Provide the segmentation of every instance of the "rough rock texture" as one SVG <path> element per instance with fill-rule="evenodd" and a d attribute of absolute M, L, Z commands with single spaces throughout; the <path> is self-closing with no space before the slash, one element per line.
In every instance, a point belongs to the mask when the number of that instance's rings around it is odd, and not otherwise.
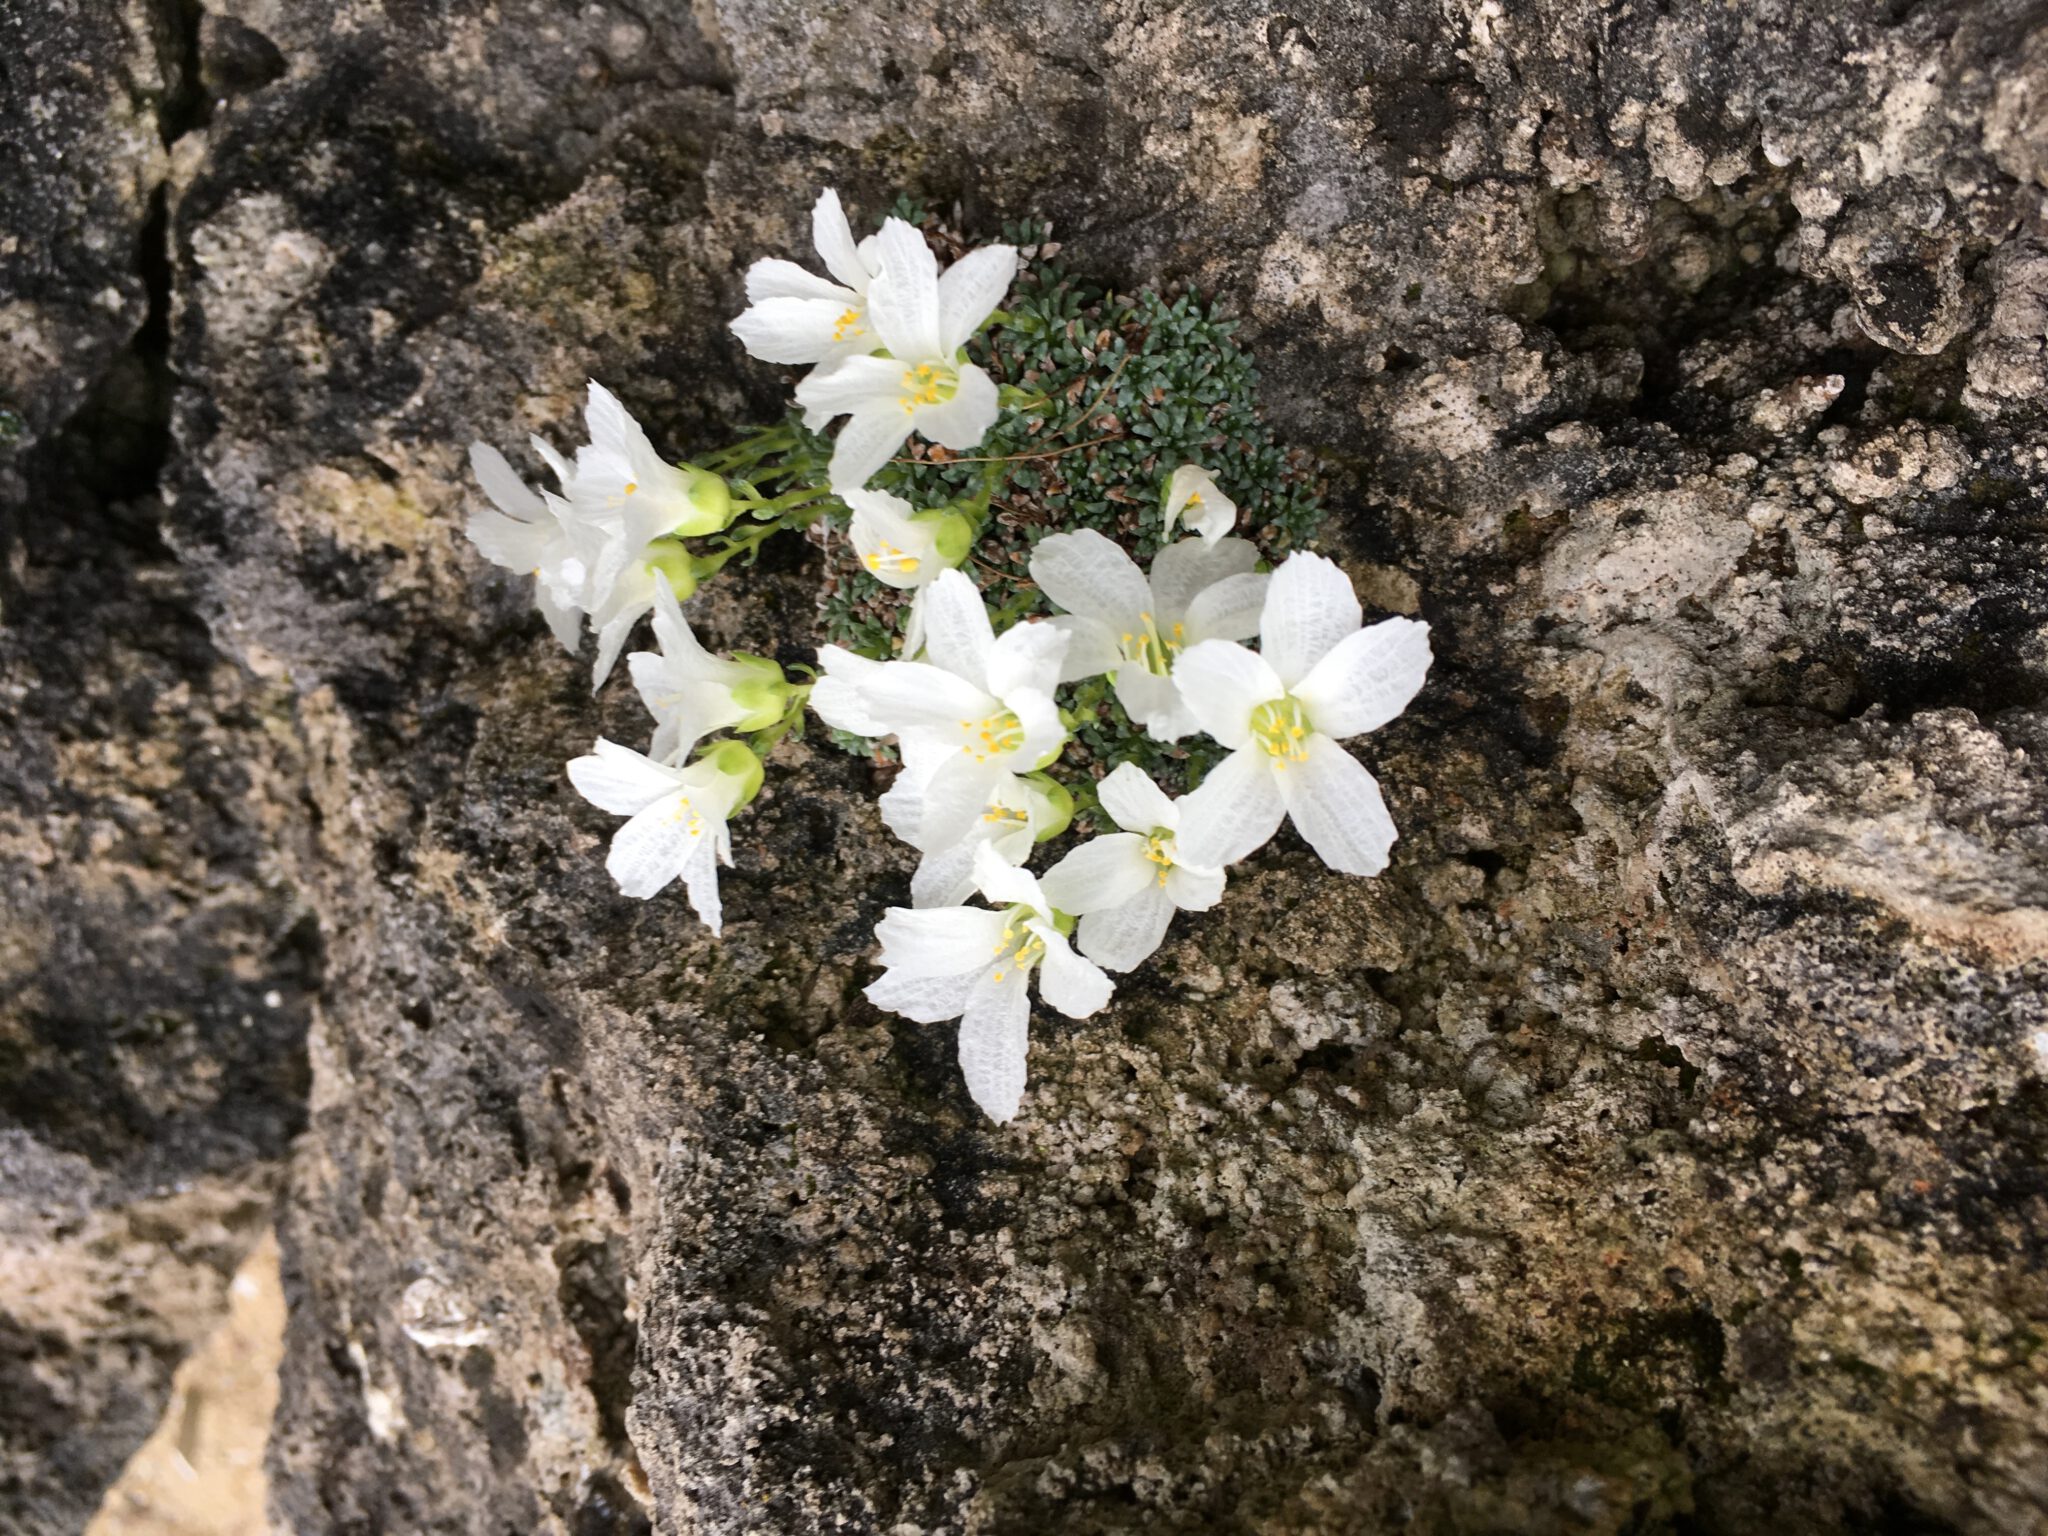
<path fill-rule="evenodd" d="M 122 1168 L 261 1169 L 291 1128 L 292 1019 L 239 1037 L 219 1022 L 311 994 L 311 1090 L 282 1219 L 291 1320 L 271 1469 L 275 1512 L 294 1531 L 1686 1531 L 2048 1531 L 2048 284 L 2048 27 L 2024 0 L 1876 7 L 1428 4 L 1385 7 L 718 0 L 567 7 L 522 0 L 232 0 L 168 29 L 204 95 L 170 116 L 164 161 L 131 128 L 151 89 L 105 21 L 52 9 L 85 84 L 29 83 L 137 180 L 170 175 L 158 360 L 168 356 L 174 441 L 133 465 L 167 501 L 161 549 L 137 485 L 86 491 L 91 515 L 24 493 L 7 628 L 15 687 L 10 906 L 2 1142 L 49 1171 L 36 1209 L 128 1210 Z M 976 227 L 1050 216 L 1075 263 L 1125 281 L 1188 279 L 1239 309 L 1281 425 L 1345 471 L 1328 539 L 1374 602 L 1431 619 L 1439 663 L 1417 707 L 1367 746 L 1405 836 L 1381 881 L 1335 878 L 1284 837 L 1089 1023 L 1038 1018 L 1025 1115 L 999 1131 L 967 1104 L 944 1031 L 880 1016 L 859 998 L 871 923 L 908 883 L 859 762 L 788 748 L 737 841 L 720 944 L 675 901 L 622 901 L 600 868 L 610 821 L 574 799 L 559 764 L 592 736 L 640 730 L 462 543 L 465 442 L 570 431 L 583 377 L 609 381 L 678 453 L 775 404 L 781 384 L 723 338 L 747 260 L 797 245 L 808 199 L 828 181 L 870 213 L 910 189 Z M 0 315 L 70 341 L 0 377 L 50 486 L 115 427 L 72 407 L 147 309 L 117 261 L 59 256 Z M 17 1524 L 58 1531 L 112 1468 L 21 1441 L 0 1404 Z M 116 180 L 58 175 L 27 186 L 30 246 L 90 221 L 104 253 L 147 220 Z M 787 553 L 749 602 L 705 606 L 718 638 L 802 651 L 817 573 Z M 44 1385 L 39 1427 L 81 1414 L 96 1357 L 17 1323 L 4 1368 Z M 136 1040 L 122 985 L 65 993 L 94 964 L 148 975 L 178 1026 Z"/>

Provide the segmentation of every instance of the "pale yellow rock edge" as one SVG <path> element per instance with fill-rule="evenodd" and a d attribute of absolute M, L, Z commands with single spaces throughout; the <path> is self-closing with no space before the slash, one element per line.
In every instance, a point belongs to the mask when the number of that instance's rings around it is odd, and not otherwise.
<path fill-rule="evenodd" d="M 268 1233 L 244 1261 L 230 1286 L 228 1317 L 178 1368 L 163 1418 L 110 1489 L 84 1536 L 271 1536 L 263 1457 L 277 1401 L 285 1315 L 275 1234 Z"/>

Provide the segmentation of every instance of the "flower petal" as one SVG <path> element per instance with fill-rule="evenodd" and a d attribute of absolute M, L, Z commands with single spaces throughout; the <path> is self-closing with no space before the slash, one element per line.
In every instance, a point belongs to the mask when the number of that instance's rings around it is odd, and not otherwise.
<path fill-rule="evenodd" d="M 745 275 L 745 290 L 750 304 L 759 304 L 769 299 L 786 298 L 823 301 L 837 304 L 842 308 L 861 303 L 860 295 L 847 287 L 817 275 L 791 261 L 775 258 L 764 258 L 752 264 Z"/>
<path fill-rule="evenodd" d="M 722 933 L 722 909 L 717 872 L 719 863 L 731 864 L 729 839 L 724 822 L 717 822 L 718 834 L 713 838 L 699 838 L 680 872 L 687 898 L 693 910 L 715 937 Z"/>
<path fill-rule="evenodd" d="M 1153 881 L 1123 905 L 1090 912 L 1081 917 L 1075 935 L 1081 953 L 1102 967 L 1121 972 L 1131 971 L 1154 953 L 1163 940 L 1177 907 L 1164 887 Z"/>
<path fill-rule="evenodd" d="M 651 607 L 651 591 L 644 602 L 630 601 L 614 608 L 599 630 L 597 655 L 594 663 L 592 691 L 597 692 L 608 678 L 632 630 Z"/>
<path fill-rule="evenodd" d="M 591 754 L 574 760 L 567 765 L 568 778 L 580 794 L 592 804 L 615 815 L 633 816 L 681 788 L 678 772 L 622 745 L 599 737 Z"/>
<path fill-rule="evenodd" d="M 951 355 L 941 342 L 937 263 L 923 234 L 908 222 L 892 217 L 886 220 L 878 237 L 879 272 L 868 288 L 869 314 L 898 367 Z"/>
<path fill-rule="evenodd" d="M 479 440 L 470 444 L 469 455 L 472 470 L 485 493 L 500 510 L 521 521 L 539 521 L 542 527 L 553 528 L 552 519 L 546 517 L 544 505 L 539 496 L 518 474 L 500 452 Z"/>
<path fill-rule="evenodd" d="M 898 417 L 903 416 L 898 400 L 902 364 L 889 359 L 870 356 L 849 356 L 809 374 L 795 386 L 795 399 L 808 410 L 820 411 L 827 419 L 868 407 L 885 408 Z"/>
<path fill-rule="evenodd" d="M 1016 623 L 993 642 L 986 654 L 985 667 L 989 691 L 1000 699 L 1024 689 L 1049 694 L 1061 676 L 1065 654 L 1072 640 L 1068 631 L 1048 623 L 1025 621 Z"/>
<path fill-rule="evenodd" d="M 1160 549 L 1151 562 L 1148 576 L 1156 614 L 1162 625 L 1184 619 L 1197 593 L 1232 576 L 1253 572 L 1260 556 L 1256 547 L 1245 539 L 1225 538 L 1212 546 L 1197 538 L 1187 538 Z M 1194 638 L 1238 638 L 1206 635 Z"/>
<path fill-rule="evenodd" d="M 1115 691 L 1124 711 L 1156 741 L 1173 742 L 1200 731 L 1202 726 L 1171 677 L 1156 675 L 1137 665 L 1124 665 L 1115 674 Z"/>
<path fill-rule="evenodd" d="M 1120 546 L 1097 531 L 1085 529 L 1043 537 L 1032 550 L 1028 572 L 1046 596 L 1068 612 L 1097 621 L 1119 636 L 1140 627 L 1143 615 L 1152 608 L 1153 593 L 1143 574 Z"/>
<path fill-rule="evenodd" d="M 939 351 L 948 356 L 966 344 L 1003 300 L 1018 271 L 1016 248 L 998 244 L 971 251 L 949 267 L 938 279 L 939 327 Z"/>
<path fill-rule="evenodd" d="M 494 508 L 478 508 L 467 521 L 466 534 L 469 542 L 493 564 L 523 575 L 540 574 L 560 533 L 554 519 L 543 512 L 544 521 L 526 521 Z"/>
<path fill-rule="evenodd" d="M 1028 970 L 1009 965 L 998 982 L 994 971 L 984 971 L 974 982 L 959 1027 L 958 1056 L 967 1089 L 976 1104 L 998 1124 L 1015 1117 L 1025 1087 L 1029 1013 Z"/>
<path fill-rule="evenodd" d="M 975 983 L 983 973 L 979 971 L 944 977 L 912 977 L 890 970 L 865 988 L 864 995 L 877 1007 L 919 1023 L 937 1023 L 959 1017 L 965 1010 Z"/>
<path fill-rule="evenodd" d="M 1267 754 L 1254 745 L 1237 749 L 1211 772 L 1197 788 L 1178 802 L 1182 823 L 1176 839 L 1177 858 L 1197 868 L 1223 869 L 1267 843 L 1278 829 L 1287 809 Z"/>
<path fill-rule="evenodd" d="M 922 607 L 926 650 L 933 663 L 985 692 L 995 692 L 989 686 L 988 663 L 994 640 L 992 626 L 978 588 L 970 577 L 956 569 L 948 569 L 927 588 Z"/>
<path fill-rule="evenodd" d="M 1073 615 L 1059 615 L 1044 621 L 1044 625 L 1064 631 L 1069 638 L 1057 681 L 1063 685 L 1119 669 L 1124 660 L 1116 638 L 1107 626 L 1095 620 Z"/>
<path fill-rule="evenodd" d="M 1045 873 L 1040 882 L 1045 897 L 1057 911 L 1075 915 L 1120 905 L 1156 883 L 1157 867 L 1146 857 L 1146 839 L 1131 831 L 1098 836 L 1076 847 Z"/>
<path fill-rule="evenodd" d="M 871 717 L 897 732 L 924 731 L 945 733 L 949 740 L 958 741 L 963 722 L 975 722 L 995 712 L 993 700 L 955 672 L 926 662 L 887 662 L 866 674 L 857 687 Z"/>
<path fill-rule="evenodd" d="M 1398 616 L 1351 633 L 1325 654 L 1295 688 L 1316 732 L 1338 740 L 1372 731 L 1399 715 L 1422 687 L 1432 660 L 1428 624 Z"/>
<path fill-rule="evenodd" d="M 1014 771 L 1031 771 L 1051 761 L 1065 742 L 1068 734 L 1057 705 L 1050 693 L 1032 689 L 1018 689 L 1012 691 L 1003 701 L 1018 718 L 1023 738 L 1019 746 L 1005 757 L 1006 766 Z"/>
<path fill-rule="evenodd" d="M 862 260 L 848 220 L 836 191 L 828 188 L 822 192 L 813 208 L 812 229 L 814 246 L 827 268 L 838 281 L 857 294 L 866 292 L 871 276 L 868 265 Z"/>
<path fill-rule="evenodd" d="M 1123 763 L 1098 782 L 1097 790 L 1101 805 L 1114 821 L 1127 832 L 1148 834 L 1157 829 L 1175 829 L 1179 822 L 1179 813 L 1175 804 L 1144 771 L 1132 763 Z"/>
<path fill-rule="evenodd" d="M 911 896 L 913 908 L 924 909 L 958 906 L 970 899 L 974 893 L 973 867 L 976 847 L 980 841 L 1000 841 L 972 836 L 968 839 L 956 840 L 923 855 L 912 877 Z"/>
<path fill-rule="evenodd" d="M 1186 636 L 1190 643 L 1208 639 L 1246 641 L 1258 634 L 1270 576 L 1262 573 L 1244 573 L 1226 577 L 1198 592 L 1187 609 L 1185 621 Z"/>
<path fill-rule="evenodd" d="M 1049 1005 L 1070 1018 L 1086 1018 L 1107 1005 L 1113 994 L 1113 983 L 1100 967 L 1074 953 L 1066 938 L 1048 923 L 1033 920 L 1027 925 L 1044 945 L 1044 954 L 1038 965 L 1040 997 Z"/>
<path fill-rule="evenodd" d="M 1349 578 L 1334 562 L 1320 555 L 1297 551 L 1272 573 L 1260 625 L 1261 653 L 1288 688 L 1302 680 L 1318 661 L 1362 624 L 1362 610 Z"/>
<path fill-rule="evenodd" d="M 888 734 L 892 728 L 885 722 L 876 718 L 860 693 L 859 685 L 885 664 L 828 644 L 817 652 L 823 674 L 814 685 L 809 698 L 810 706 L 828 726 L 863 736 L 876 737 Z"/>
<path fill-rule="evenodd" d="M 1300 833 L 1326 865 L 1345 874 L 1377 876 L 1386 866 L 1390 849 L 1398 835 L 1374 777 L 1332 738 L 1316 732 L 1305 739 L 1306 757 L 1275 776 L 1288 813 Z"/>
<path fill-rule="evenodd" d="M 1169 872 L 1164 888 L 1166 894 L 1176 907 L 1188 911 L 1206 911 L 1216 905 L 1223 895 L 1226 881 L 1225 873 L 1219 869 L 1203 869 L 1177 863 Z"/>
<path fill-rule="evenodd" d="M 915 430 L 924 437 L 957 453 L 968 453 L 981 444 L 1000 413 L 997 385 L 983 369 L 971 364 L 958 367 L 956 391 L 950 400 L 917 407 L 911 416 Z"/>
<path fill-rule="evenodd" d="M 1184 700 L 1201 724 L 1202 729 L 1227 748 L 1241 748 L 1250 738 L 1250 717 L 1258 705 L 1283 696 L 1284 686 L 1264 657 L 1230 641 L 1207 640 L 1188 648 L 1175 662 L 1172 677 Z"/>
<path fill-rule="evenodd" d="M 1050 907 L 1037 879 L 1030 871 L 1009 863 L 991 847 L 984 845 L 977 848 L 975 858 L 975 874 L 977 886 L 985 898 L 999 906 L 1021 905 L 1041 914 L 1049 913 Z"/>
<path fill-rule="evenodd" d="M 834 490 L 862 487 L 888 463 L 902 445 L 907 435 L 907 419 L 892 407 L 855 410 L 835 439 L 833 455 L 828 466 L 828 478 Z"/>
<path fill-rule="evenodd" d="M 760 300 L 730 322 L 729 327 L 751 356 L 767 362 L 782 364 L 816 363 L 830 353 L 839 337 L 840 320 L 849 307 L 842 301 L 816 298 L 776 297 Z"/>
<path fill-rule="evenodd" d="M 1185 464 L 1176 468 L 1169 480 L 1163 519 L 1164 532 L 1169 534 L 1186 512 L 1185 525 L 1212 546 L 1235 526 L 1238 506 L 1220 489 L 1209 471 L 1199 465 Z"/>
<path fill-rule="evenodd" d="M 547 581 L 536 582 L 535 602 L 558 641 L 572 654 L 579 648 L 583 626 L 583 615 L 580 609 L 559 601 Z"/>
<path fill-rule="evenodd" d="M 688 792 L 681 787 L 632 816 L 614 835 L 605 865 L 623 894 L 642 899 L 652 897 L 682 874 L 701 848 L 708 852 L 714 845 L 709 836 L 720 823 L 694 806 Z M 704 920 L 715 924 L 715 915 Z"/>
<path fill-rule="evenodd" d="M 941 759 L 912 795 L 899 796 L 892 813 L 891 827 L 908 843 L 928 854 L 967 839 L 1009 773 L 994 762 L 984 762 L 964 753 L 954 752 Z M 908 767 L 898 782 L 914 778 Z M 913 820 L 908 832 L 896 824 Z"/>
<path fill-rule="evenodd" d="M 881 948 L 880 963 L 887 969 L 905 977 L 959 975 L 985 968 L 991 956 L 1001 947 L 1001 935 L 1005 925 L 1000 913 L 976 907 L 956 906 L 918 910 L 892 906 L 874 931 Z"/>

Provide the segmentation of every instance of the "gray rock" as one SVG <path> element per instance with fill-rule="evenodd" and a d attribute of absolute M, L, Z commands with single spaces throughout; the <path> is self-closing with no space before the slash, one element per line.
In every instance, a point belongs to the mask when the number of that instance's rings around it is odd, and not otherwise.
<path fill-rule="evenodd" d="M 191 50 L 216 101 L 171 154 L 168 362 L 176 381 L 159 572 L 194 640 L 187 728 L 261 775 L 258 822 L 218 900 L 250 915 L 301 903 L 311 1085 L 282 1215 L 292 1319 L 272 1465 L 276 1512 L 295 1531 L 1459 1531 L 2048 1530 L 2041 1378 L 2048 1153 L 2048 570 L 2044 565 L 2039 15 L 2020 1 L 1884 8 L 1503 6 L 1257 9 L 881 3 L 303 5 L 239 0 L 208 12 Z M 879 1015 L 861 999 L 872 923 L 907 887 L 862 762 L 786 747 L 737 841 L 722 942 L 674 901 L 626 902 L 601 869 L 611 822 L 572 795 L 560 763 L 599 732 L 634 740 L 636 702 L 603 695 L 462 539 L 469 439 L 570 438 L 583 379 L 605 379 L 676 453 L 777 408 L 783 384 L 725 337 L 747 261 L 793 248 L 821 183 L 871 215 L 908 189 L 975 232 L 1028 213 L 1052 218 L 1072 263 L 1127 283 L 1188 280 L 1237 307 L 1282 428 L 1345 472 L 1327 541 L 1377 601 L 1430 619 L 1439 661 L 1416 708 L 1363 746 L 1404 835 L 1382 881 L 1337 878 L 1283 838 L 1090 1022 L 1038 1017 L 1025 1114 L 997 1130 L 965 1100 L 948 1033 Z M 713 639 L 758 649 L 811 644 L 819 569 L 793 555 L 703 610 Z M 53 1201 L 98 1179 L 31 1124 Z M 56 856 L 67 881 L 107 880 L 109 853 L 84 842 Z M 118 532 L 88 520 L 76 537 L 88 570 Z M 54 618 L 19 641 L 27 658 L 59 650 Z"/>

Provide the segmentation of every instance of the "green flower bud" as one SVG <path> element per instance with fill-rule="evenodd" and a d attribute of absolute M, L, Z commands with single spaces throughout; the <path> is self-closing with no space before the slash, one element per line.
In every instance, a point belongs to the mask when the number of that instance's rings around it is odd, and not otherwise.
<path fill-rule="evenodd" d="M 747 804 L 758 794 L 764 779 L 764 772 L 761 760 L 744 742 L 725 740 L 709 746 L 698 754 L 696 760 L 710 763 L 719 774 L 739 782 L 739 789 L 734 802 L 734 810 Z"/>
<path fill-rule="evenodd" d="M 670 532 L 676 537 L 694 537 L 721 531 L 730 526 L 736 517 L 728 484 L 722 477 L 690 466 L 680 466 L 680 471 L 687 479 L 686 497 L 692 509 Z"/>
<path fill-rule="evenodd" d="M 1028 781 L 1044 793 L 1053 813 L 1053 819 L 1036 833 L 1035 842 L 1042 843 L 1063 834 L 1070 826 L 1075 806 L 1072 795 L 1066 788 L 1048 775 L 1041 773 L 1028 775 Z"/>
<path fill-rule="evenodd" d="M 957 567 L 967 558 L 978 528 L 973 520 L 957 512 L 944 510 L 917 513 L 911 520 L 930 529 L 934 540 L 934 553 L 940 564 L 949 568 Z"/>
<path fill-rule="evenodd" d="M 769 658 L 736 653 L 733 660 L 754 675 L 731 688 L 734 704 L 749 711 L 732 727 L 739 732 L 752 732 L 767 729 L 780 721 L 788 711 L 792 689 L 779 666 Z"/>
<path fill-rule="evenodd" d="M 693 595 L 699 585 L 694 557 L 680 544 L 665 539 L 656 541 L 649 545 L 648 567 L 665 575 L 678 603 L 685 601 Z"/>

